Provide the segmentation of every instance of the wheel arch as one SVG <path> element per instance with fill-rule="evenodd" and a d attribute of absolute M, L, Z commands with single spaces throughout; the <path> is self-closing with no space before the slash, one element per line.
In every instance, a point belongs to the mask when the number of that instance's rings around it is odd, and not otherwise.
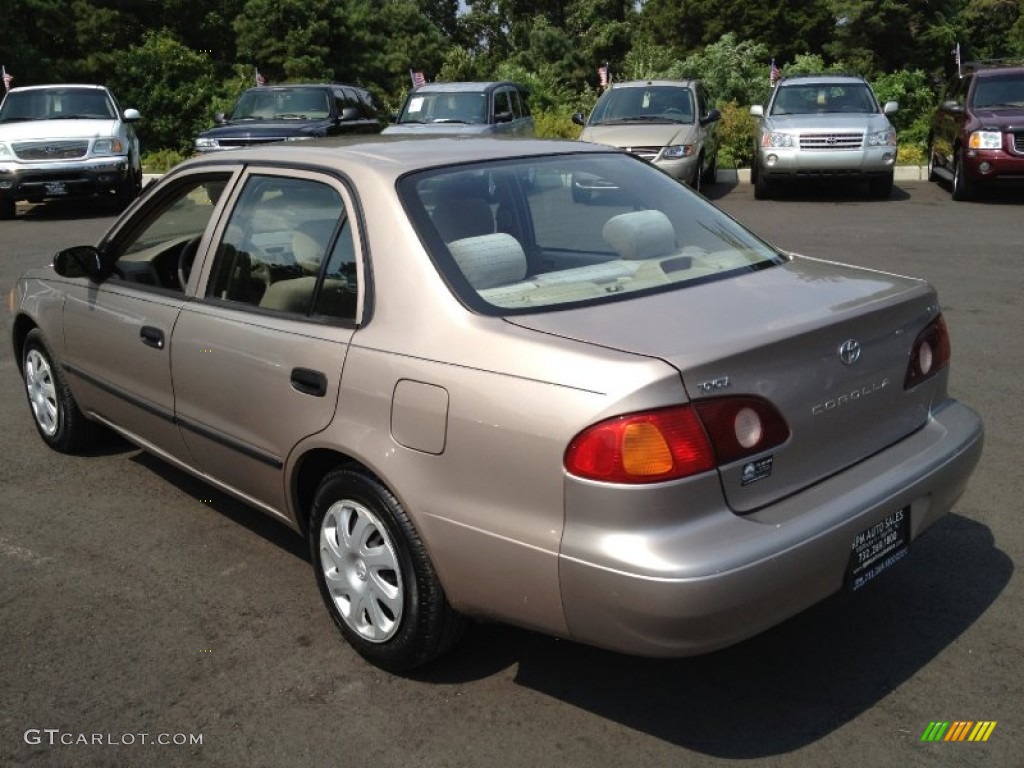
<path fill-rule="evenodd" d="M 297 459 L 291 475 L 291 499 L 296 522 L 301 533 L 307 535 L 311 512 L 316 491 L 325 476 L 333 470 L 343 468 L 360 470 L 374 477 L 382 484 L 389 488 L 388 484 L 367 466 L 355 458 L 341 451 L 322 447 L 310 449 Z"/>
<path fill-rule="evenodd" d="M 37 323 L 30 317 L 24 313 L 20 313 L 13 319 L 11 336 L 14 355 L 19 375 L 23 375 L 22 362 L 26 337 L 33 329 L 38 328 Z"/>

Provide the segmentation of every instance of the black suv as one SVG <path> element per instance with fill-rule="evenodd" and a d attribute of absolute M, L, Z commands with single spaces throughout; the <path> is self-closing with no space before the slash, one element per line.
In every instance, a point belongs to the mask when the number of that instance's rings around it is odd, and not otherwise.
<path fill-rule="evenodd" d="M 214 116 L 217 126 L 199 134 L 195 141 L 195 151 L 202 153 L 251 146 L 264 143 L 309 139 L 333 135 L 359 133 L 379 133 L 384 126 L 370 93 L 363 88 L 344 84 L 284 84 L 251 88 L 243 93 L 229 116 L 219 113 Z"/>
<path fill-rule="evenodd" d="M 960 73 L 952 79 L 940 105 L 933 116 L 928 153 L 928 174 L 930 180 L 946 179 L 951 182 L 953 200 L 970 200 L 984 187 L 1007 182 L 1024 182 L 1024 65 L 1010 65 L 994 62 L 965 62 Z"/>

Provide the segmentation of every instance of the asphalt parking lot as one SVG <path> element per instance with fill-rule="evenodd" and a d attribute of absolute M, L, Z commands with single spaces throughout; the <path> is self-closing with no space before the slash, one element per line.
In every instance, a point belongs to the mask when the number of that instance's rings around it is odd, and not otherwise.
<path fill-rule="evenodd" d="M 916 544 L 908 560 L 861 592 L 836 596 L 757 638 L 705 657 L 664 661 L 625 657 L 502 626 L 474 625 L 455 652 L 412 678 L 394 677 L 367 665 L 341 641 L 319 599 L 303 542 L 286 528 L 114 438 L 87 457 L 50 453 L 35 434 L 10 348 L 8 315 L 0 321 L 0 423 L 4 459 L 0 467 L 0 765 L 149 766 L 606 766 L 1022 766 L 1024 742 L 1024 602 L 1016 567 L 1024 555 L 1024 359 L 1020 224 L 1024 193 L 1011 193 L 974 203 L 954 203 L 940 185 L 899 181 L 890 201 L 873 201 L 857 188 L 794 190 L 771 201 L 754 201 L 750 184 L 716 184 L 705 191 L 715 203 L 781 249 L 926 278 L 938 287 L 953 344 L 952 393 L 981 412 L 987 427 L 985 454 L 967 492 L 952 513 Z M 35 207 L 0 225 L 0 287 L 5 295 L 24 268 L 46 262 L 57 248 L 96 240 L 112 220 L 99 209 L 76 205 L 59 208 Z M 930 722 L 996 721 L 985 743 L 921 741 Z"/>

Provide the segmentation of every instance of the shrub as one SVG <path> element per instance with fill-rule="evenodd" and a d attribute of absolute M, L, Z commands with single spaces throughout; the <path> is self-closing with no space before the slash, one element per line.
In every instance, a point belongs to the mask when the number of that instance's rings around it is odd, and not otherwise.
<path fill-rule="evenodd" d="M 174 149 L 162 149 L 151 152 L 143 153 L 142 160 L 142 165 L 144 173 L 165 173 L 173 167 L 184 160 L 187 159 L 185 155 Z"/>
<path fill-rule="evenodd" d="M 741 106 L 733 100 L 719 106 L 722 116 L 716 128 L 720 141 L 718 161 L 720 166 L 749 167 L 752 163 L 756 130 L 756 121 L 749 113 L 749 109 Z"/>

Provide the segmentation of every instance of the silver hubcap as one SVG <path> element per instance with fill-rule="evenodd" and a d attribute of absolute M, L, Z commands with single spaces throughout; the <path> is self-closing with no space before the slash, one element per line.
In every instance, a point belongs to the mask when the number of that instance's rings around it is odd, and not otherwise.
<path fill-rule="evenodd" d="M 40 428 L 46 435 L 51 437 L 56 434 L 59 426 L 59 413 L 56 389 L 52 371 L 47 360 L 38 350 L 32 349 L 27 354 L 24 365 L 25 383 L 30 404 L 36 421 Z"/>
<path fill-rule="evenodd" d="M 401 621 L 403 601 L 403 586 L 398 562 L 391 539 L 380 520 L 364 506 L 351 500 L 335 502 L 327 511 L 320 528 L 320 564 L 328 590 L 338 611 L 348 626 L 366 640 L 377 643 L 385 642 L 397 632 Z"/>

